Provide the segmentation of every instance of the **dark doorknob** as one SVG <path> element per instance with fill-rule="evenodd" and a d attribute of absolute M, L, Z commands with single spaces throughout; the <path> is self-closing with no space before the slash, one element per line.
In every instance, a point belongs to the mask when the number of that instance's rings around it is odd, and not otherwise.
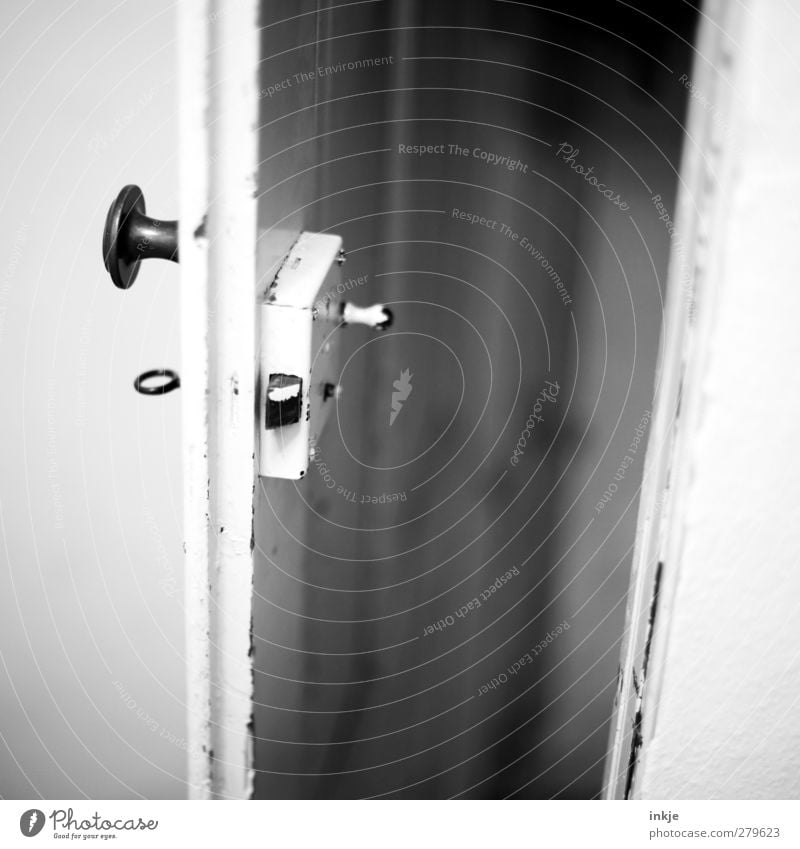
<path fill-rule="evenodd" d="M 147 216 L 143 194 L 139 186 L 127 185 L 120 192 L 108 211 L 103 237 L 103 254 L 105 267 L 117 288 L 128 289 L 136 279 L 141 260 L 149 258 L 159 258 L 178 262 L 178 222 L 154 219 Z"/>

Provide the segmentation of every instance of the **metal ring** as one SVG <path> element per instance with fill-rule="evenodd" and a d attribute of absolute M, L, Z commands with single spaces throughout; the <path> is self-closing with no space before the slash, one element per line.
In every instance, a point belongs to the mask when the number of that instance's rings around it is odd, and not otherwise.
<path fill-rule="evenodd" d="M 154 369 L 141 373 L 134 381 L 134 389 L 141 394 L 146 395 L 163 395 L 173 391 L 180 387 L 180 379 L 178 373 L 170 369 Z M 166 383 L 162 383 L 151 386 L 142 385 L 148 380 L 160 377 L 166 377 L 171 378 Z"/>

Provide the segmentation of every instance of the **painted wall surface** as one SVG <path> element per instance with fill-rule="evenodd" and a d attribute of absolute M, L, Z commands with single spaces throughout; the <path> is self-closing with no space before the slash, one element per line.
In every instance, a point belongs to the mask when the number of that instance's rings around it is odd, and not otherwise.
<path fill-rule="evenodd" d="M 790 8 L 763 0 L 754 0 L 746 6 L 738 51 L 730 129 L 728 189 L 731 200 L 711 238 L 711 264 L 698 296 L 698 333 L 704 337 L 694 350 L 694 375 L 685 390 L 679 428 L 689 428 L 691 451 L 681 457 L 674 476 L 689 481 L 673 502 L 682 537 L 676 580 L 666 586 L 656 617 L 652 666 L 657 688 L 644 698 L 644 745 L 633 795 L 645 798 L 800 798 L 800 647 L 797 640 L 800 580 L 800 455 L 797 451 L 800 356 L 797 231 L 800 169 L 791 154 L 800 130 L 800 71 L 794 46 L 800 36 L 800 20 Z"/>
<path fill-rule="evenodd" d="M 6 0 L 0 12 L 0 158 L 3 176 L 0 187 L 0 384 L 3 388 L 0 467 L 0 797 L 183 797 L 185 764 L 179 394 L 149 399 L 132 391 L 133 377 L 153 367 L 178 367 L 178 268 L 170 263 L 150 261 L 127 293 L 114 288 L 102 265 L 101 236 L 107 207 L 124 183 L 138 183 L 144 190 L 149 212 L 163 218 L 177 218 L 175 55 L 175 9 L 153 0 L 115 4 L 86 0 L 68 4 Z"/>

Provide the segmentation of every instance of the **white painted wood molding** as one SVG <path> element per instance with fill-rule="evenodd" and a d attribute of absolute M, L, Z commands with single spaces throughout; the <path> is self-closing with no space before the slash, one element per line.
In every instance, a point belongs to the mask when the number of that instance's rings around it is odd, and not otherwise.
<path fill-rule="evenodd" d="M 800 794 L 800 732 L 795 721 L 800 677 L 800 652 L 792 638 L 800 579 L 800 457 L 797 451 L 799 339 L 796 328 L 800 304 L 800 265 L 797 259 L 797 195 L 800 190 L 800 170 L 779 155 L 792 149 L 800 126 L 800 66 L 793 46 L 800 37 L 800 19 L 790 6 L 758 0 L 732 4 L 719 1 L 705 3 L 691 84 L 692 93 L 676 225 L 680 245 L 673 243 L 663 344 L 641 502 L 616 710 L 606 776 L 606 795 L 612 798 L 797 798 Z"/>
<path fill-rule="evenodd" d="M 188 683 L 189 795 L 194 798 L 250 798 L 253 779 L 251 724 L 252 706 L 251 617 L 254 466 L 256 199 L 259 35 L 256 0 L 182 0 L 179 4 L 180 216 L 182 366 L 187 669 Z"/>
<path fill-rule="evenodd" d="M 201 799 L 210 797 L 210 711 L 208 521 L 207 389 L 208 371 L 207 333 L 207 239 L 195 239 L 194 233 L 204 224 L 208 204 L 208 146 L 205 123 L 205 58 L 208 52 L 207 3 L 182 0 L 178 6 L 179 170 L 180 212 L 179 216 L 181 368 L 183 479 L 184 578 L 188 762 L 186 767 L 189 798 Z"/>
<path fill-rule="evenodd" d="M 681 497 L 683 457 L 690 449 L 691 429 L 687 422 L 686 395 L 690 371 L 699 369 L 703 335 L 715 309 L 706 278 L 708 230 L 724 215 L 721 172 L 726 166 L 722 157 L 729 141 L 717 116 L 729 103 L 730 91 L 720 73 L 729 70 L 735 58 L 730 39 L 740 25 L 736 5 L 714 0 L 703 7 L 691 83 L 704 98 L 689 98 L 685 144 L 675 211 L 668 210 L 675 225 L 671 246 L 666 299 L 650 433 L 645 462 L 614 714 L 604 787 L 607 798 L 630 798 L 643 742 L 645 697 L 652 706 L 653 672 L 651 662 L 655 617 L 667 618 L 668 597 L 677 575 L 682 521 L 674 510 Z"/>

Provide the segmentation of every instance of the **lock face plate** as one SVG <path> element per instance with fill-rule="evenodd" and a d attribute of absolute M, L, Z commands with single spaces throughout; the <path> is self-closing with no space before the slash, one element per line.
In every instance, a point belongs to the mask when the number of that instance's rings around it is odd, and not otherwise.
<path fill-rule="evenodd" d="M 339 236 L 304 232 L 294 244 L 268 290 L 260 310 L 260 356 L 258 424 L 258 472 L 260 476 L 300 480 L 308 470 L 310 447 L 315 444 L 336 403 L 336 387 L 339 373 L 337 328 L 341 326 L 340 305 L 336 288 L 342 276 L 338 259 L 343 242 Z"/>

